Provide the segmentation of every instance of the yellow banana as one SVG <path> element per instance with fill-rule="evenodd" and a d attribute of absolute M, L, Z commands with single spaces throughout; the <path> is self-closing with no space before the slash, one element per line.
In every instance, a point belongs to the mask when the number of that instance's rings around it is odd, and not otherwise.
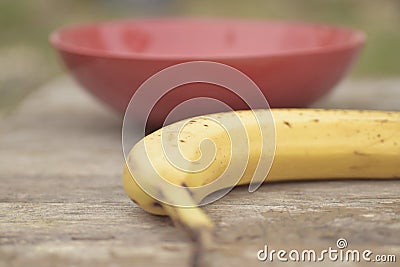
<path fill-rule="evenodd" d="M 279 181 L 315 179 L 366 178 L 383 178 L 388 179 L 400 177 L 400 112 L 341 110 L 296 109 L 272 109 L 273 121 L 261 124 L 254 114 L 263 114 L 270 111 L 262 110 L 229 112 L 197 117 L 167 126 L 147 136 L 134 146 L 127 157 L 123 177 L 123 185 L 129 197 L 146 211 L 160 215 L 169 215 L 175 223 L 185 227 L 200 245 L 199 250 L 209 240 L 212 224 L 208 217 L 197 206 L 205 194 L 194 189 L 212 183 L 222 176 L 231 164 L 244 166 L 242 172 L 237 172 L 237 179 L 229 180 L 216 185 L 215 190 L 230 186 L 229 181 L 235 181 L 239 184 L 250 184 L 260 163 L 270 164 L 265 156 L 275 152 L 271 168 L 265 181 Z M 176 150 L 186 161 L 185 165 L 176 166 L 164 152 Z M 276 147 L 263 144 L 263 135 L 261 129 L 276 129 L 267 137 L 276 142 Z M 176 185 L 186 190 L 175 190 L 153 178 L 157 174 L 171 184 Z M 240 129 L 244 130 L 246 139 L 242 135 L 235 139 L 240 143 L 232 144 L 231 139 Z M 243 153 L 232 153 L 233 148 L 240 148 L 244 146 Z M 213 145 L 199 145 L 206 139 L 212 140 Z M 219 121 L 224 121 L 228 127 L 221 127 Z"/>

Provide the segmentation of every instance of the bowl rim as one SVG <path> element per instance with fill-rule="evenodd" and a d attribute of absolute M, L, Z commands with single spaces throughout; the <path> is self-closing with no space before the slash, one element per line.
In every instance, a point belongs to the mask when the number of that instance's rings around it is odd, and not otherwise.
<path fill-rule="evenodd" d="M 142 18 L 130 18 L 110 20 L 79 24 L 61 27 L 50 33 L 49 37 L 49 41 L 54 48 L 60 51 L 78 55 L 113 59 L 158 60 L 226 60 L 289 56 L 295 56 L 330 53 L 361 47 L 365 44 L 367 37 L 363 31 L 350 27 L 334 24 L 301 21 L 283 20 L 259 19 L 233 18 L 218 18 L 196 17 L 156 17 L 158 18 L 146 17 Z M 165 22 L 188 22 L 227 23 L 234 22 L 279 24 L 282 25 L 293 25 L 299 27 L 311 27 L 326 28 L 349 32 L 351 36 L 348 41 L 342 42 L 336 44 L 278 51 L 272 52 L 258 52 L 250 54 L 213 55 L 195 56 L 171 54 L 158 54 L 127 52 L 122 52 L 114 50 L 105 50 L 76 45 L 70 42 L 65 42 L 60 38 L 64 31 L 78 30 L 83 28 L 98 27 L 105 25 L 130 23 Z"/>

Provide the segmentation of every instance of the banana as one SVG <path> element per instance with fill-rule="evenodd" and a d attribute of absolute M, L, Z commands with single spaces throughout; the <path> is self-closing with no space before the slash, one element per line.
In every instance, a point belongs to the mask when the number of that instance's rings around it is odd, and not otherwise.
<path fill-rule="evenodd" d="M 213 224 L 204 212 L 198 207 L 207 194 L 224 188 L 264 181 L 268 182 L 298 180 L 342 179 L 349 178 L 394 179 L 400 177 L 400 112 L 305 109 L 272 109 L 272 111 L 264 110 L 249 110 L 214 114 L 193 118 L 167 126 L 145 137 L 133 147 L 126 159 L 123 176 L 123 187 L 130 198 L 149 213 L 160 215 L 169 215 L 175 223 L 188 230 L 192 237 L 198 244 L 193 263 L 198 262 L 198 257 L 211 238 Z M 257 173 L 265 173 L 264 177 L 255 177 Z M 212 184 L 206 191 L 201 188 Z M 219 179 L 225 175 L 230 179 Z M 268 121 L 268 114 L 274 119 Z M 258 172 L 264 166 L 264 172 Z M 259 120 L 260 116 L 266 120 Z"/>

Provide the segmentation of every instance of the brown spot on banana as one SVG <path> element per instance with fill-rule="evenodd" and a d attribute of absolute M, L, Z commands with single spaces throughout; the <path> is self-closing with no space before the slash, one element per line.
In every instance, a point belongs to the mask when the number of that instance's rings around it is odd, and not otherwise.
<path fill-rule="evenodd" d="M 357 151 L 358 150 L 354 150 L 353 153 L 354 155 L 361 156 L 369 156 L 369 154 Z"/>
<path fill-rule="evenodd" d="M 283 122 L 287 127 L 292 128 L 292 125 L 287 121 L 283 121 Z"/>
<path fill-rule="evenodd" d="M 162 208 L 162 205 L 158 202 L 153 202 L 153 206 L 157 208 Z"/>
<path fill-rule="evenodd" d="M 183 183 L 182 181 L 181 186 L 185 188 L 192 198 L 193 196 L 194 198 L 194 194 L 193 191 L 190 190 L 190 186 L 189 188 L 188 186 L 184 181 Z"/>
<path fill-rule="evenodd" d="M 387 119 L 378 119 L 374 121 L 381 123 L 386 123 L 390 121 Z"/>

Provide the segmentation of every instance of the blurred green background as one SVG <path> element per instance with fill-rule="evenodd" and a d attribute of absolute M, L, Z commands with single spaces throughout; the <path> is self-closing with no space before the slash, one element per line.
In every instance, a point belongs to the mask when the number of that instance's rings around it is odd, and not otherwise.
<path fill-rule="evenodd" d="M 368 42 L 351 75 L 358 77 L 384 77 L 400 75 L 400 52 L 396 49 L 400 48 L 400 0 L 251 0 L 247 1 L 225 0 L 80 0 L 0 0 L 0 25 L 1 29 L 0 56 L 0 114 L 10 109 L 27 94 L 50 78 L 64 71 L 48 42 L 48 34 L 58 27 L 85 22 L 119 18 L 146 16 L 213 16 L 252 18 L 283 19 L 331 23 L 359 28 L 368 34 Z"/>

